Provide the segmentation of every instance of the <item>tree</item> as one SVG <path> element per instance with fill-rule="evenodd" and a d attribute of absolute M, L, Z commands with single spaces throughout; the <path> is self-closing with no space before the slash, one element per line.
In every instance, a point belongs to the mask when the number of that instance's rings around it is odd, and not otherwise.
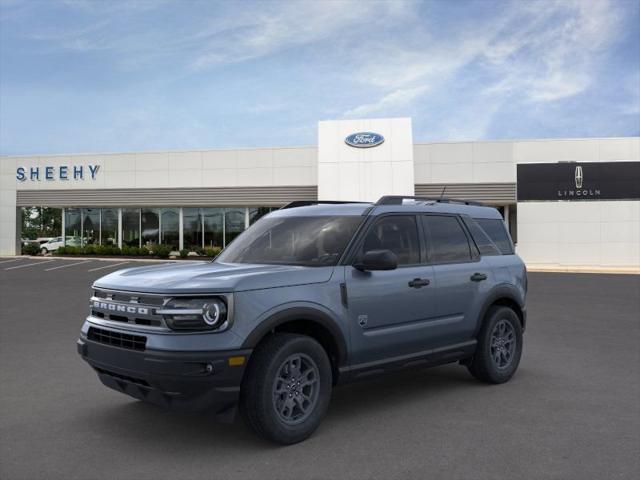
<path fill-rule="evenodd" d="M 61 216 L 62 212 L 60 208 L 44 207 L 24 207 L 22 210 L 22 238 L 35 239 L 39 237 L 53 237 L 62 235 L 62 223 Z"/>

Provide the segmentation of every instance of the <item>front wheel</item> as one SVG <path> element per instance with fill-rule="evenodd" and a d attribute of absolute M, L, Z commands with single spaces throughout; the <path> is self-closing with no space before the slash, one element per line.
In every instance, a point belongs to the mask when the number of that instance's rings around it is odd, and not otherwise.
<path fill-rule="evenodd" d="M 41 251 L 41 253 L 43 256 L 48 254 L 49 253 L 47 248 L 42 248 Z"/>
<path fill-rule="evenodd" d="M 332 386 L 332 374 L 330 362 L 324 349 L 318 342 L 307 336 L 288 333 L 281 333 L 270 336 L 257 347 L 253 354 L 242 386 L 240 402 L 240 411 L 247 425 L 263 438 L 282 444 L 293 444 L 308 438 L 320 424 L 328 408 Z"/>
<path fill-rule="evenodd" d="M 477 350 L 468 365 L 469 372 L 477 379 L 485 382 L 497 384 L 506 382 L 515 374 L 521 358 L 523 342 L 522 327 L 518 316 L 511 308 L 499 306 L 492 308 L 488 311 L 478 337 Z"/>

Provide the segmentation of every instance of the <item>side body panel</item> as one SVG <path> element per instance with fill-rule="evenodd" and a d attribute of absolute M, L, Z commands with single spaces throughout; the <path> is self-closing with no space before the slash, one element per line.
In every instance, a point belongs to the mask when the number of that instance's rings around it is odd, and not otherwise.
<path fill-rule="evenodd" d="M 362 272 L 350 266 L 343 266 L 348 298 L 348 325 L 351 332 L 352 363 L 364 363 L 424 350 L 433 346 L 428 340 L 434 336 L 432 332 L 442 327 L 436 320 L 436 297 L 434 287 L 433 267 L 426 265 L 405 266 L 389 271 Z M 429 280 L 430 284 L 419 288 L 411 288 L 408 283 L 416 278 Z"/>

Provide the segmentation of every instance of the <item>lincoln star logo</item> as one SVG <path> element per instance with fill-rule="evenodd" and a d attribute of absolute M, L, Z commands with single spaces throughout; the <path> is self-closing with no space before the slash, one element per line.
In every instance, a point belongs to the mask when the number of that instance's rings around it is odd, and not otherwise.
<path fill-rule="evenodd" d="M 583 182 L 583 170 L 581 166 L 576 166 L 575 173 L 575 185 L 577 189 L 578 189 L 582 188 Z"/>
<path fill-rule="evenodd" d="M 574 172 L 575 189 L 560 189 L 556 192 L 559 199 L 565 199 L 569 200 L 576 199 L 601 197 L 601 192 L 599 188 L 588 188 L 584 187 L 584 181 L 583 166 L 576 166 Z"/>
<path fill-rule="evenodd" d="M 360 133 L 355 133 L 345 138 L 345 143 L 353 147 L 360 148 L 369 148 L 377 146 L 384 142 L 384 137 L 379 134 L 371 132 L 358 132 Z"/>
<path fill-rule="evenodd" d="M 149 315 L 149 309 L 146 307 L 140 307 L 122 304 L 118 304 L 114 303 L 99 301 L 92 301 L 92 307 L 102 310 L 107 310 L 115 312 L 127 313 L 145 315 Z"/>

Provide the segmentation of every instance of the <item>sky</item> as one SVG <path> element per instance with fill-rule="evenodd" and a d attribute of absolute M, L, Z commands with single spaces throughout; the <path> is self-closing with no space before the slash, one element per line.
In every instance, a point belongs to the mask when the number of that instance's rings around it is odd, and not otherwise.
<path fill-rule="evenodd" d="M 266 1 L 185 1 L 0 0 L 0 154 L 77 153 L 316 145 L 318 120 L 412 116 L 414 141 L 630 136 L 640 134 L 640 0 L 477 1 Z"/>

